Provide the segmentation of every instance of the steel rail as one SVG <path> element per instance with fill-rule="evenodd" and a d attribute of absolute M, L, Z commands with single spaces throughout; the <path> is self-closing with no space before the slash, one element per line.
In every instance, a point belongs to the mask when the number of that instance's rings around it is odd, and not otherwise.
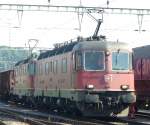
<path fill-rule="evenodd" d="M 16 111 L 12 109 L 7 109 L 5 108 L 1 109 L 0 107 L 0 112 L 4 112 L 7 113 L 15 118 L 20 120 L 26 122 L 36 125 L 61 125 L 65 124 L 78 125 L 115 125 L 112 123 L 108 123 L 110 122 L 98 120 L 98 122 L 96 121 L 91 121 L 83 119 L 68 118 L 66 117 L 55 115 L 51 115 L 51 114 L 47 116 L 43 116 L 38 114 L 28 114 L 28 112 L 26 112 Z"/>
<path fill-rule="evenodd" d="M 5 110 L 0 109 L 0 112 L 4 113 L 5 116 L 8 116 L 15 119 L 16 120 L 17 120 L 28 123 L 34 125 L 62 125 L 64 125 L 58 122 L 57 123 L 57 124 L 55 123 L 57 122 L 54 122 L 43 120 L 38 119 L 25 116 L 23 115 L 25 114 L 20 114 L 9 110 L 3 109 Z M 5 125 L 5 123 L 4 122 L 0 120 L 0 125 Z"/>
<path fill-rule="evenodd" d="M 150 117 L 145 115 L 141 115 L 143 114 L 139 115 L 141 114 L 135 114 L 135 118 L 119 118 L 118 120 L 122 122 L 125 122 L 132 125 L 146 125 L 150 123 Z M 144 119 L 144 120 L 143 121 L 143 119 Z"/>
<path fill-rule="evenodd" d="M 135 114 L 135 116 L 140 117 L 146 118 L 150 119 L 150 113 L 138 112 Z"/>

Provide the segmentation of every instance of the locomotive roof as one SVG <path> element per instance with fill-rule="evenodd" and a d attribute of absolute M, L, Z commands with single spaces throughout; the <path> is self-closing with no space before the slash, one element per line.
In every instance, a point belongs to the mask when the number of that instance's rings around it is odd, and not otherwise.
<path fill-rule="evenodd" d="M 21 64 L 24 64 L 29 62 L 30 58 L 28 58 L 23 60 L 22 60 L 16 63 L 15 66 L 17 66 Z"/>
<path fill-rule="evenodd" d="M 114 42 L 106 41 L 106 39 L 105 38 L 101 38 L 99 37 L 96 39 L 91 39 L 91 37 L 84 39 L 83 38 L 76 40 L 78 41 L 72 42 L 70 43 L 60 47 L 58 47 L 52 50 L 49 50 L 40 54 L 37 59 L 39 60 L 42 59 L 57 55 L 71 51 L 81 50 L 92 49 L 105 51 L 106 50 L 112 51 L 117 49 L 126 50 L 131 50 L 128 45 L 127 43 L 118 42 Z M 28 63 L 30 59 L 31 58 L 27 58 L 27 59 L 22 60 L 16 63 L 15 66 L 22 64 Z"/>
<path fill-rule="evenodd" d="M 71 51 L 81 50 L 86 49 L 98 49 L 103 51 L 106 50 L 111 50 L 109 51 L 119 49 L 127 50 L 128 49 L 129 51 L 129 47 L 126 43 L 116 42 L 109 42 L 105 40 L 92 40 L 94 41 L 88 40 L 83 40 L 85 41 L 81 41 L 73 42 L 71 43 L 58 48 L 55 48 L 55 49 L 44 52 L 39 55 L 38 60 L 50 57 L 56 55 L 57 55 Z"/>
<path fill-rule="evenodd" d="M 38 60 L 49 57 L 60 54 L 68 52 L 72 50 L 73 48 L 78 42 L 73 42 L 71 43 L 58 48 L 55 48 L 55 49 L 44 52 L 39 55 Z"/>
<path fill-rule="evenodd" d="M 129 44 L 121 42 L 117 42 L 103 41 L 91 41 L 93 42 L 89 41 L 84 41 L 86 42 L 81 42 L 76 45 L 73 50 L 76 51 L 76 50 L 89 49 L 93 49 L 102 50 L 103 51 L 108 50 L 112 51 L 117 49 L 126 50 L 131 50 L 128 45 Z"/>

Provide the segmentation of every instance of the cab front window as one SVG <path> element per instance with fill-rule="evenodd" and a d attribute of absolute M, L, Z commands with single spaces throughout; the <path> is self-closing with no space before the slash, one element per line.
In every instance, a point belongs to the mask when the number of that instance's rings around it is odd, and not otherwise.
<path fill-rule="evenodd" d="M 89 52 L 85 52 L 84 57 L 84 68 L 85 70 L 94 71 L 98 70 L 98 71 L 100 70 L 104 70 L 104 52 L 94 51 L 87 51 Z"/>
<path fill-rule="evenodd" d="M 129 65 L 130 62 L 129 59 L 129 53 L 127 52 L 112 52 L 112 70 L 120 70 L 124 71 L 125 70 L 129 70 L 130 63 Z"/>

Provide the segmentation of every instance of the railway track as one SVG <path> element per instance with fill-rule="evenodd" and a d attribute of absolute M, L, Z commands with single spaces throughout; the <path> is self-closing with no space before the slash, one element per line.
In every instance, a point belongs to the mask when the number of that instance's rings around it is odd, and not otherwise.
<path fill-rule="evenodd" d="M 133 125 L 150 125 L 150 114 L 149 113 L 139 112 L 135 114 L 135 118 L 131 119 L 118 119 L 123 122 L 123 121 Z"/>
<path fill-rule="evenodd" d="M 142 112 L 137 112 L 136 115 L 138 117 L 142 117 L 150 119 L 150 113 Z"/>
<path fill-rule="evenodd" d="M 105 119 L 83 118 L 71 117 L 63 116 L 54 114 L 40 113 L 42 112 L 27 109 L 15 107 L 7 106 L 8 107 L 0 107 L 0 113 L 4 113 L 4 114 L 12 117 L 13 118 L 19 120 L 17 121 L 21 121 L 34 125 L 144 125 L 148 124 L 150 125 L 150 116 L 147 114 L 140 113 L 136 114 L 136 118 L 134 119 L 130 119 L 126 118 L 122 119 L 113 119 L 110 121 Z M 2 125 L 4 125 L 3 123 Z M 113 121 L 114 120 L 116 121 Z M 1 122 L 0 124 L 1 125 Z"/>
<path fill-rule="evenodd" d="M 66 117 L 54 114 L 49 114 L 43 113 L 36 111 L 20 108 L 16 107 L 16 108 L 14 107 L 9 106 L 5 107 L 0 107 L 0 112 L 2 112 L 9 115 L 9 116 L 13 116 L 12 117 L 25 122 L 29 123 L 33 125 L 65 125 L 63 124 L 68 125 L 116 125 L 116 123 L 112 122 L 105 121 L 100 119 L 100 120 L 85 118 L 73 117 L 69 117 L 69 119 L 66 115 Z"/>
<path fill-rule="evenodd" d="M 2 109 L 4 110 L 0 109 L 0 112 L 2 112 L 6 114 L 6 112 L 9 116 L 13 116 L 14 118 L 19 120 L 22 121 L 26 122 L 33 125 L 114 125 L 114 124 L 103 121 L 97 120 L 96 122 L 95 120 L 91 121 L 82 121 L 78 119 L 74 119 L 74 120 L 69 118 L 57 116 L 56 115 L 54 116 L 50 116 L 46 118 L 45 116 L 45 119 L 42 115 L 41 117 L 43 118 L 38 118 L 41 116 L 34 115 L 34 116 L 33 118 L 33 114 L 27 114 L 23 115 L 24 113 L 22 115 L 22 112 L 18 113 L 20 112 L 16 112 L 4 109 Z"/>
<path fill-rule="evenodd" d="M 63 125 L 63 123 L 48 121 L 50 120 L 44 120 L 43 118 L 43 120 L 38 118 L 34 118 L 23 114 L 21 112 L 19 113 L 20 112 L 17 113 L 13 111 L 4 109 L 0 109 L 0 113 L 10 118 L 11 116 L 11 118 L 17 120 L 15 121 L 19 121 L 33 125 Z M 1 119 L 0 124 L 1 125 L 6 125 Z"/>

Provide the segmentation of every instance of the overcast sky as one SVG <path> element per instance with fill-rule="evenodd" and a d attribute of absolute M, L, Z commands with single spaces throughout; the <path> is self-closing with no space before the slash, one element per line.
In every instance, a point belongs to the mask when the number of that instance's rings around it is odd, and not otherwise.
<path fill-rule="evenodd" d="M 1 33 L 0 41 L 0 45 L 13 46 L 25 46 L 29 39 L 38 39 L 39 41 L 38 47 L 45 47 L 52 48 L 54 43 L 59 43 L 71 39 L 75 38 L 80 35 L 85 37 L 93 35 L 97 23 L 86 14 L 84 14 L 82 24 L 82 28 L 80 33 L 79 29 L 78 31 L 79 27 L 78 17 L 76 13 L 72 13 L 66 12 L 68 13 L 40 12 L 31 12 L 24 11 L 23 13 L 22 20 L 18 19 L 18 15 L 17 11 L 8 11 L 0 10 L 0 35 Z M 106 35 L 107 39 L 111 41 L 117 41 L 117 40 L 130 43 L 132 47 L 150 44 L 150 16 L 144 16 L 143 19 L 142 29 L 146 30 L 145 32 L 141 32 L 133 31 L 139 28 L 138 21 L 138 17 L 135 15 L 110 15 L 112 14 L 106 15 L 104 13 L 103 23 L 100 30 L 99 34 Z M 140 8 L 149 8 L 149 0 L 109 0 L 109 7 Z M 47 0 L 0 0 L 0 4 L 4 3 L 33 4 L 48 4 Z M 106 7 L 107 0 L 82 0 L 82 6 L 97 6 Z M 80 5 L 80 0 L 51 0 L 51 5 L 71 5 L 76 6 Z M 97 19 L 100 15 L 96 15 Z"/>

